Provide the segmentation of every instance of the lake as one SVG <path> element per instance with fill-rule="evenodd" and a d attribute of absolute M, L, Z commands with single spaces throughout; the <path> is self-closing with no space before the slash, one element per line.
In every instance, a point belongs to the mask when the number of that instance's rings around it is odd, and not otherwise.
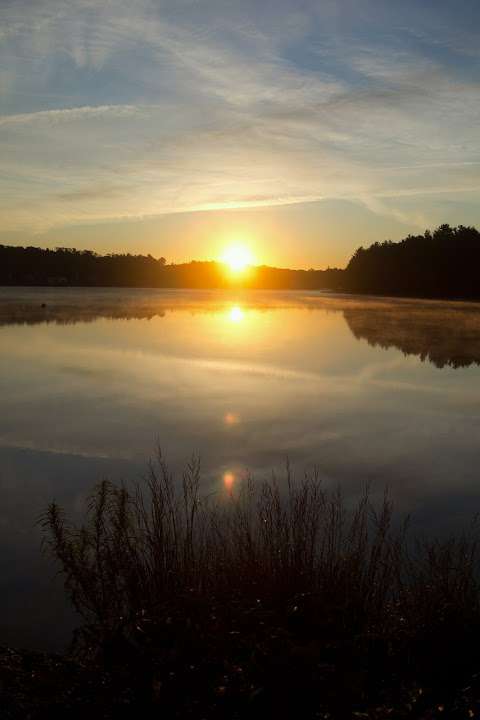
<path fill-rule="evenodd" d="M 201 455 L 206 491 L 219 490 L 226 482 L 240 484 L 248 471 L 261 480 L 276 471 L 281 482 L 287 457 L 298 476 L 316 467 L 327 486 L 340 484 L 346 497 L 354 499 L 369 481 L 375 494 L 382 494 L 387 484 L 400 513 L 412 513 L 415 529 L 442 534 L 467 524 L 480 507 L 479 461 L 480 452 L 480 304 L 388 299 L 310 292 L 226 292 L 145 290 L 4 288 L 0 290 L 0 590 L 0 643 L 45 648 L 62 648 L 75 621 L 53 567 L 40 553 L 40 534 L 35 522 L 53 497 L 77 518 L 93 485 L 104 477 L 127 480 L 139 478 L 159 444 L 174 471 L 179 472 L 193 452 Z"/>

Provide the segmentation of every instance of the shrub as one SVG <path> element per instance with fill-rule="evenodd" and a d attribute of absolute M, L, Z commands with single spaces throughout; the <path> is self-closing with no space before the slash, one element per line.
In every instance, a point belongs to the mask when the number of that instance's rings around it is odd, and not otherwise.
<path fill-rule="evenodd" d="M 55 503 L 50 504 L 42 520 L 47 545 L 60 564 L 69 596 L 82 620 L 79 637 L 82 649 L 112 665 L 130 666 L 150 698 L 160 682 L 162 703 L 184 703 L 183 711 L 200 703 L 222 708 L 229 699 L 250 716 L 256 707 L 282 713 L 301 696 L 306 715 L 322 707 L 342 718 L 346 707 L 391 701 L 407 702 L 422 684 L 445 692 L 474 665 L 479 637 L 478 547 L 476 529 L 455 539 L 411 541 L 406 523 L 394 530 L 392 503 L 386 495 L 378 508 L 372 503 L 368 486 L 355 506 L 350 507 L 339 490 L 325 490 L 315 473 L 296 481 L 288 466 L 284 483 L 274 478 L 258 483 L 250 476 L 230 491 L 202 494 L 200 463 L 195 457 L 188 465 L 179 484 L 175 481 L 160 453 L 156 463 L 150 465 L 148 477 L 130 489 L 104 480 L 90 497 L 83 526 L 73 527 Z"/>

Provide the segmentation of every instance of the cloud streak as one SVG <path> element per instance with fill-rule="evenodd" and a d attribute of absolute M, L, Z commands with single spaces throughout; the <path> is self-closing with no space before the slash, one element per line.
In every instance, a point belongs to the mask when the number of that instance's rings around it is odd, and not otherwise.
<path fill-rule="evenodd" d="M 344 3 L 304 4 L 300 13 L 291 2 L 265 3 L 253 24 L 250 4 L 187 3 L 117 2 L 100 4 L 84 0 L 73 4 L 57 0 L 23 0 L 0 9 L 0 50 L 6 91 L 0 114 L 0 150 L 2 157 L 0 185 L 0 220 L 5 228 L 41 230 L 57 225 L 205 209 L 282 204 L 337 197 L 361 202 L 374 211 L 416 225 L 428 220 L 428 211 L 395 206 L 395 198 L 480 192 L 480 89 L 478 68 L 453 59 L 464 36 L 466 56 L 473 57 L 467 28 L 442 26 L 436 43 L 427 34 L 428 12 L 418 13 L 419 26 L 413 29 L 408 1 L 401 13 L 395 4 L 384 3 L 381 13 L 377 2 Z M 360 18 L 369 17 L 385 31 L 366 36 Z M 442 1 L 439 17 L 449 18 L 449 4 Z"/>
<path fill-rule="evenodd" d="M 93 118 L 106 117 L 131 117 L 139 114 L 142 109 L 131 105 L 106 105 L 93 107 L 86 106 L 74 108 L 66 108 L 55 110 L 49 110 L 13 115 L 8 115 L 0 116 L 0 127 L 5 127 L 23 125 L 48 124 L 54 125 L 63 122 L 69 122 Z"/>

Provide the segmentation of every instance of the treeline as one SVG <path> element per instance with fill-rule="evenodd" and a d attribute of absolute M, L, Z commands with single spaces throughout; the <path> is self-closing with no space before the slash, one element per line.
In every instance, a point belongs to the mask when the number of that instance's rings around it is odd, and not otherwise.
<path fill-rule="evenodd" d="M 164 257 L 156 259 L 151 256 L 124 254 L 99 255 L 91 251 L 66 248 L 46 249 L 30 247 L 0 246 L 0 285 L 45 286 L 65 286 L 183 288 L 222 288 L 236 286 L 240 283 L 242 287 L 261 289 L 298 289 L 339 288 L 342 270 L 300 270 L 280 269 L 263 266 L 250 268 L 246 273 L 237 277 L 228 273 L 222 263 L 210 261 L 179 264 L 167 264 Z"/>
<path fill-rule="evenodd" d="M 98 286 L 173 288 L 224 288 L 239 286 L 252 289 L 325 289 L 375 294 L 443 298 L 479 298 L 480 234 L 474 227 L 453 227 L 443 224 L 433 232 L 428 230 L 422 235 L 410 235 L 398 243 L 390 241 L 374 244 L 367 248 L 360 247 L 354 254 L 345 269 L 309 270 L 282 269 L 264 266 L 252 267 L 244 274 L 237 276 L 230 274 L 222 263 L 210 261 L 168 265 L 164 257 L 124 254 L 99 255 L 91 251 L 62 248 L 53 250 L 28 247 L 0 246 L 0 285 L 53 286 Z"/>
<path fill-rule="evenodd" d="M 123 254 L 100 255 L 92 251 L 60 247 L 53 250 L 28 247 L 0 246 L 0 283 L 4 285 L 89 286 L 151 286 L 155 284 L 166 262 L 164 257 L 157 259 L 150 256 Z"/>
<path fill-rule="evenodd" d="M 458 226 L 452 228 L 447 223 L 437 228 L 433 233 L 428 230 L 422 235 L 410 235 L 398 243 L 389 242 L 375 243 L 366 249 L 360 247 L 352 257 L 346 269 L 345 284 L 350 291 L 377 294 L 447 298 L 480 298 L 479 270 L 480 266 L 480 233 L 473 227 Z"/>

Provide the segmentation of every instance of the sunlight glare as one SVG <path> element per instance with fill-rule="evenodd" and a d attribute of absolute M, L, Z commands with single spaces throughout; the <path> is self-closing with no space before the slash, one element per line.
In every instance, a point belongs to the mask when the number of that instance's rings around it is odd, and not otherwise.
<path fill-rule="evenodd" d="M 238 306 L 233 306 L 230 311 L 229 313 L 229 317 L 232 322 L 236 323 L 240 323 L 244 318 L 244 313 L 242 309 Z"/>
<path fill-rule="evenodd" d="M 252 264 L 253 260 L 252 254 L 249 248 L 244 245 L 239 244 L 237 245 L 233 245 L 227 248 L 223 254 L 222 260 L 229 268 L 232 273 L 242 273 L 247 267 L 247 266 Z"/>

